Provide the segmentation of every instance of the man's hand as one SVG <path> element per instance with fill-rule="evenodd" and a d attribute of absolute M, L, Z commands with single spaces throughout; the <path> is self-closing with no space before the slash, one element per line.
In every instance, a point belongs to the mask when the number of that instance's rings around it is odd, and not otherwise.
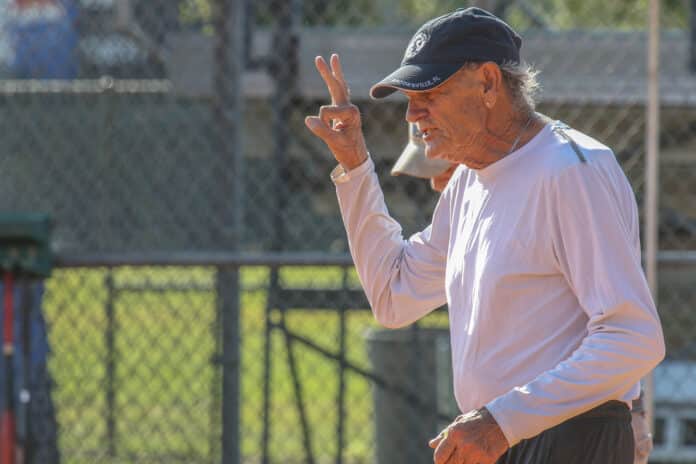
<path fill-rule="evenodd" d="M 650 426 L 647 419 L 645 411 L 632 412 L 632 426 L 634 437 L 635 448 L 634 455 L 634 464 L 647 464 L 649 456 L 653 448 L 653 440 L 652 435 L 650 432 Z"/>
<path fill-rule="evenodd" d="M 494 464 L 505 452 L 508 448 L 507 440 L 495 420 L 486 408 L 482 408 L 460 416 L 434 439 L 429 442 L 430 447 L 435 449 L 434 454 L 434 464 Z"/>
<path fill-rule="evenodd" d="M 362 164 L 367 158 L 367 150 L 361 126 L 360 110 L 354 105 L 350 103 L 349 94 L 338 55 L 333 53 L 330 60 L 330 67 L 321 56 L 316 57 L 315 62 L 316 68 L 326 84 L 331 97 L 332 103 L 321 107 L 318 116 L 309 116 L 305 117 L 305 123 L 312 132 L 326 143 L 336 159 L 345 169 L 350 170 Z"/>

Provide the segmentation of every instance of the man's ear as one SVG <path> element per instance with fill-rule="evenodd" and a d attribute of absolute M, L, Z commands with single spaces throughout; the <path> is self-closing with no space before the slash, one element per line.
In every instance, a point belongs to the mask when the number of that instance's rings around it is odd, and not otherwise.
<path fill-rule="evenodd" d="M 482 96 L 485 107 L 491 109 L 494 107 L 500 95 L 502 84 L 502 73 L 498 65 L 492 62 L 485 62 L 478 68 L 483 87 Z"/>

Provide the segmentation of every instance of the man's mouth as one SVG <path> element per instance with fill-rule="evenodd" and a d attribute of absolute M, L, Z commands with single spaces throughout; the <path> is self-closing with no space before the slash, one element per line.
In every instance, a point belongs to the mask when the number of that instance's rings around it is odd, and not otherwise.
<path fill-rule="evenodd" d="M 424 129 L 421 131 L 423 135 L 422 137 L 424 142 L 426 142 L 432 139 L 434 135 L 434 131 L 436 131 L 432 128 L 427 128 L 429 129 Z"/>

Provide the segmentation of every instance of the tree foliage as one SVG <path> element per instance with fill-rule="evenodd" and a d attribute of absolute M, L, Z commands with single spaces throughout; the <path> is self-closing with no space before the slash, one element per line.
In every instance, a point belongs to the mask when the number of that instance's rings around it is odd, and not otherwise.
<path fill-rule="evenodd" d="M 532 27 L 543 27 L 554 29 L 598 28 L 603 29 L 644 29 L 647 22 L 649 0 L 484 0 L 465 2 L 458 0 L 303 0 L 298 3 L 301 8 L 303 26 L 332 27 L 339 26 L 360 27 L 371 27 L 416 26 L 431 18 L 463 6 L 478 5 L 501 14 L 514 26 L 522 30 Z M 180 20 L 184 24 L 209 24 L 215 12 L 213 3 L 219 0 L 178 0 Z M 687 28 L 689 15 L 688 0 L 660 0 L 663 28 Z M 278 10 L 280 2 L 287 4 L 293 0 L 254 0 L 253 5 L 257 25 L 272 24 L 274 11 Z"/>

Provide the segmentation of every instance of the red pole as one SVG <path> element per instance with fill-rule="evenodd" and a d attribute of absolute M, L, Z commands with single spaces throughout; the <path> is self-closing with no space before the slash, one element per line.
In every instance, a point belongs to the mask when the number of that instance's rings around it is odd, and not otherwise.
<path fill-rule="evenodd" d="M 51 5 L 55 4 L 55 0 L 15 0 L 15 5 L 20 9 L 29 8 L 34 6 L 38 6 Z"/>
<path fill-rule="evenodd" d="M 5 363 L 6 379 L 6 396 L 5 409 L 2 411 L 0 419 L 0 464 L 15 464 L 15 459 L 16 445 L 14 411 L 14 404 L 13 353 L 14 349 L 13 332 L 13 307 L 14 279 L 11 271 L 6 271 L 4 277 L 4 300 L 3 323 L 3 354 Z"/>

